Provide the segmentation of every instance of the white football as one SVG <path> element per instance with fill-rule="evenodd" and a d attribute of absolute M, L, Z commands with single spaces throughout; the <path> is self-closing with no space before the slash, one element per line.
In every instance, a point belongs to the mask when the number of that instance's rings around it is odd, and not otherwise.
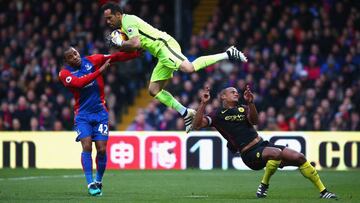
<path fill-rule="evenodd" d="M 117 46 L 121 46 L 123 42 L 124 41 L 128 40 L 128 38 L 126 34 L 124 33 L 119 29 L 115 30 L 110 33 L 110 39 L 113 44 Z"/>

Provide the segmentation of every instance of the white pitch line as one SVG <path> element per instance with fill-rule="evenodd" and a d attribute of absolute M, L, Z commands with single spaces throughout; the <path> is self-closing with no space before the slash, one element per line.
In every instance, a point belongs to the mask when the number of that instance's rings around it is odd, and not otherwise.
<path fill-rule="evenodd" d="M 27 176 L 23 177 L 7 178 L 0 178 L 0 181 L 7 181 L 5 180 L 14 181 L 22 181 L 38 179 L 42 179 L 59 178 L 77 178 L 84 177 L 84 175 L 64 175 L 60 176 Z"/>
<path fill-rule="evenodd" d="M 206 198 L 209 196 L 207 195 L 191 195 L 187 196 L 184 197 L 188 198 Z"/>

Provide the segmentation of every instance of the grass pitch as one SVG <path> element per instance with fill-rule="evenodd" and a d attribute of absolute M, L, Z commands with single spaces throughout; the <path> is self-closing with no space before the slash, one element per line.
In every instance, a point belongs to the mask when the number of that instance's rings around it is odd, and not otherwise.
<path fill-rule="evenodd" d="M 195 170 L 173 171 L 120 171 L 110 170 L 106 171 L 103 183 L 103 197 L 92 197 L 88 195 L 85 180 L 81 170 L 72 170 L 0 169 L 0 202 L 124 202 L 227 202 L 307 202 L 332 202 L 336 200 L 321 200 L 315 187 L 297 171 L 278 171 L 272 178 L 267 199 L 257 199 L 255 193 L 262 177 L 263 171 L 253 171 L 217 170 L 205 171 Z M 360 171 L 339 172 L 333 171 L 320 171 L 319 173 L 323 181 L 330 191 L 335 192 L 340 198 L 338 202 L 360 202 Z"/>

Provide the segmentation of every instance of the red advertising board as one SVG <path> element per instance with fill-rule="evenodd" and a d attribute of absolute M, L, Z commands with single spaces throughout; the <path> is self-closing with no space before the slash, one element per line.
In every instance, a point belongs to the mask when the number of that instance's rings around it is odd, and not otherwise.
<path fill-rule="evenodd" d="M 145 169 L 181 169 L 181 141 L 179 137 L 175 136 L 150 136 L 146 138 L 145 145 Z"/>
<path fill-rule="evenodd" d="M 107 148 L 107 155 L 108 159 L 107 166 L 108 169 L 139 169 L 140 167 L 140 142 L 138 137 L 134 136 L 110 136 L 108 141 Z"/>

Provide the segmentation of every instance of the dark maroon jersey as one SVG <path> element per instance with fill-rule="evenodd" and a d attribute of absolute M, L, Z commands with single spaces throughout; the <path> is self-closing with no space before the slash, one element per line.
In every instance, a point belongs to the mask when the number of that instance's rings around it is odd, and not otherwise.
<path fill-rule="evenodd" d="M 215 110 L 210 113 L 207 117 L 209 121 L 209 125 L 216 128 L 219 132 L 229 143 L 233 147 L 240 150 L 249 143 L 257 137 L 258 135 L 252 124 L 248 121 L 247 117 L 248 107 L 243 105 L 239 105 L 234 108 L 220 108 Z"/>

